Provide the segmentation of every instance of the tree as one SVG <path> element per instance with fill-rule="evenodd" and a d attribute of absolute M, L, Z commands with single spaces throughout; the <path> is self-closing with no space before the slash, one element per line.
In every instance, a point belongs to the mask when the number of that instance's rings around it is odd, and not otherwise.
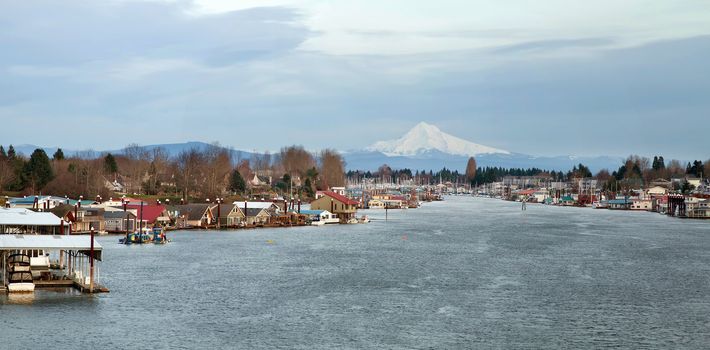
<path fill-rule="evenodd" d="M 158 171 L 156 167 L 155 162 L 151 162 L 147 175 L 147 179 L 142 185 L 144 192 L 149 195 L 157 195 L 160 190 L 160 181 L 158 177 Z"/>
<path fill-rule="evenodd" d="M 7 154 L 3 146 L 1 144 L 0 146 L 0 159 L 7 158 Z"/>
<path fill-rule="evenodd" d="M 7 156 L 10 160 L 14 160 L 16 157 L 16 152 L 13 146 L 14 145 L 9 145 L 8 151 L 7 152 Z"/>
<path fill-rule="evenodd" d="M 345 163 L 341 155 L 334 150 L 330 149 L 325 149 L 320 154 L 320 173 L 322 174 L 321 179 L 322 182 L 320 186 L 321 189 L 326 190 L 332 187 L 344 186 L 345 178 Z"/>
<path fill-rule="evenodd" d="M 56 160 L 63 160 L 65 157 L 63 152 L 61 148 L 58 148 L 56 152 L 53 155 L 53 159 Z"/>
<path fill-rule="evenodd" d="M 106 173 L 111 174 L 116 174 L 118 171 L 118 166 L 115 157 L 110 153 L 108 153 L 104 158 L 104 169 Z"/>
<path fill-rule="evenodd" d="M 22 173 L 22 181 L 25 188 L 29 186 L 34 194 L 41 189 L 54 178 L 53 170 L 48 157 L 44 150 L 40 149 L 36 149 L 32 154 L 28 162 L 24 165 Z"/>
<path fill-rule="evenodd" d="M 477 166 L 476 161 L 474 157 L 470 157 L 468 160 L 466 168 L 466 177 L 469 182 L 473 182 L 476 176 L 477 168 Z"/>
<path fill-rule="evenodd" d="M 293 146 L 285 147 L 280 150 L 279 157 L 279 162 L 284 172 L 292 176 L 296 175 L 300 176 L 304 176 L 308 170 L 314 167 L 316 162 L 313 156 L 301 146 Z"/>
<path fill-rule="evenodd" d="M 304 183 L 304 191 L 307 198 L 313 198 L 315 194 L 312 183 L 310 178 L 306 178 L 305 182 Z"/>
<path fill-rule="evenodd" d="M 230 175 L 229 186 L 229 190 L 235 193 L 239 194 L 243 194 L 246 190 L 246 184 L 244 179 L 240 173 L 238 169 L 234 169 Z"/>
<path fill-rule="evenodd" d="M 15 180 L 15 170 L 11 161 L 7 157 L 7 156 L 0 152 L 0 193 L 3 193 L 4 189 L 11 183 Z"/>

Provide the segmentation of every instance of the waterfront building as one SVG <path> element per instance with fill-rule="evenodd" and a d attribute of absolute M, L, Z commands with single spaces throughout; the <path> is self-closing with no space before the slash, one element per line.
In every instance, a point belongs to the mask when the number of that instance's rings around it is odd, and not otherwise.
<path fill-rule="evenodd" d="M 690 218 L 695 218 L 710 219 L 710 199 L 701 199 L 692 202 L 692 205 L 687 205 L 687 216 Z"/>
<path fill-rule="evenodd" d="M 627 198 L 623 198 L 621 199 L 611 199 L 607 201 L 609 209 L 616 210 L 629 210 L 632 204 L 631 200 Z"/>
<path fill-rule="evenodd" d="M 247 207 L 245 221 L 247 225 L 252 226 L 256 226 L 265 225 L 270 223 L 272 219 L 276 217 L 269 212 L 267 208 L 259 208 Z"/>
<path fill-rule="evenodd" d="M 629 208 L 629 209 L 634 210 L 638 210 L 651 211 L 653 208 L 653 200 L 651 199 L 645 198 L 643 199 L 639 198 L 635 198 L 631 200 L 631 204 Z"/>
<path fill-rule="evenodd" d="M 104 211 L 104 217 L 105 221 L 104 228 L 106 232 L 113 233 L 118 233 L 127 231 L 132 232 L 136 230 L 137 228 L 136 224 L 137 220 L 135 214 L 131 211 L 114 210 Z"/>
<path fill-rule="evenodd" d="M 214 222 L 214 216 L 211 209 L 211 204 L 195 203 L 196 204 L 173 205 L 166 208 L 167 215 L 174 224 L 176 228 L 206 228 Z"/>
<path fill-rule="evenodd" d="M 357 210 L 358 202 L 336 193 L 329 191 L 323 191 L 323 196 L 311 202 L 310 208 L 313 210 L 326 210 L 337 215 L 341 223 L 345 223 L 354 218 Z"/>
<path fill-rule="evenodd" d="M 244 220 L 245 216 L 243 211 L 237 205 L 233 204 L 215 204 L 210 208 L 215 218 L 214 223 L 219 225 L 221 227 L 236 227 L 240 225 Z"/>

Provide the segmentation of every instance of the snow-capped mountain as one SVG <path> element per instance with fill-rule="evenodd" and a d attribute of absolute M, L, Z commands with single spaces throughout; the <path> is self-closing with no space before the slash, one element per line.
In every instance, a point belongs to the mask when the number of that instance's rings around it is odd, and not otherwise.
<path fill-rule="evenodd" d="M 388 156 L 414 156 L 428 152 L 437 151 L 445 154 L 461 156 L 474 156 L 486 154 L 510 154 L 510 152 L 495 148 L 478 144 L 453 136 L 442 131 L 436 126 L 424 122 L 420 122 L 399 139 L 386 141 L 378 141 L 365 150 L 372 152 L 380 152 Z"/>
<path fill-rule="evenodd" d="M 566 171 L 581 162 L 594 171 L 602 169 L 615 169 L 624 161 L 618 157 L 580 157 L 567 155 L 553 156 L 536 156 L 512 152 L 478 144 L 444 133 L 437 126 L 421 122 L 400 138 L 395 140 L 377 142 L 361 151 L 352 151 L 344 153 L 348 169 L 353 170 L 376 170 L 382 163 L 394 168 L 427 169 L 440 169 L 444 167 L 464 171 L 469 156 L 475 156 L 478 166 L 493 166 L 511 168 L 528 168 L 535 167 L 548 170 Z"/>

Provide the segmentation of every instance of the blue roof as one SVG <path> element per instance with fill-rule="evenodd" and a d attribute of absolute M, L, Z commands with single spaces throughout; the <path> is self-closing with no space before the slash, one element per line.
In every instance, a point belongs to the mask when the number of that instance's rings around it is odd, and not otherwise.
<path fill-rule="evenodd" d="M 10 198 L 9 201 L 12 204 L 25 204 L 29 205 L 34 203 L 35 198 L 34 194 L 30 196 L 14 198 Z M 41 196 L 37 195 L 39 196 L 36 196 L 40 201 L 45 200 L 54 200 L 60 202 L 62 202 L 66 200 L 66 199 L 62 197 L 50 196 L 43 195 Z"/>
<path fill-rule="evenodd" d="M 325 211 L 323 210 L 301 210 L 300 212 L 301 214 L 310 215 L 319 215 Z"/>
<path fill-rule="evenodd" d="M 81 205 L 83 206 L 87 206 L 95 203 L 95 201 L 91 200 L 81 200 Z M 67 202 L 67 204 L 74 205 L 76 205 L 79 201 L 80 200 L 70 199 Z"/>
<path fill-rule="evenodd" d="M 608 200 L 607 204 L 630 204 L 631 202 L 631 200 L 625 199 L 611 199 L 613 200 Z"/>

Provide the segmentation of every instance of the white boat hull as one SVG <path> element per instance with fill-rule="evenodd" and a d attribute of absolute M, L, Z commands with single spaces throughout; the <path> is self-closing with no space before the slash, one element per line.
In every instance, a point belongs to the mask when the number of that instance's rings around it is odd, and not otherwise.
<path fill-rule="evenodd" d="M 9 293 L 30 293 L 34 292 L 35 288 L 35 287 L 34 283 L 24 282 L 22 283 L 10 283 L 7 288 Z"/>

